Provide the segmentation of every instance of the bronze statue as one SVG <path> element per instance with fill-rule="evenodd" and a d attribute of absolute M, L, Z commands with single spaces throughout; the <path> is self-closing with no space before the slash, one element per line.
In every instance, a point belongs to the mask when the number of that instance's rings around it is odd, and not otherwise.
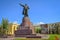
<path fill-rule="evenodd" d="M 28 10 L 29 8 L 26 3 L 25 5 L 21 4 L 19 4 L 23 7 L 23 13 L 21 13 L 25 16 L 28 16 Z"/>

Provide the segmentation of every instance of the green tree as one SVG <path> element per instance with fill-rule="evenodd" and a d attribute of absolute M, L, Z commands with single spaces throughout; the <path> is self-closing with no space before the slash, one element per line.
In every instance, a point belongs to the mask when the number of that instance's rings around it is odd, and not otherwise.
<path fill-rule="evenodd" d="M 0 38 L 3 34 L 3 29 L 1 28 L 3 28 L 1 24 L 0 25 Z"/>
<path fill-rule="evenodd" d="M 1 22 L 2 30 L 3 34 L 6 35 L 8 30 L 7 31 L 8 27 L 8 19 L 6 19 L 2 18 L 2 24 Z"/>
<path fill-rule="evenodd" d="M 41 28 L 39 27 L 35 27 L 35 32 L 37 33 L 41 33 Z"/>
<path fill-rule="evenodd" d="M 1 23 L 0 25 L 0 35 L 1 33 Z"/>

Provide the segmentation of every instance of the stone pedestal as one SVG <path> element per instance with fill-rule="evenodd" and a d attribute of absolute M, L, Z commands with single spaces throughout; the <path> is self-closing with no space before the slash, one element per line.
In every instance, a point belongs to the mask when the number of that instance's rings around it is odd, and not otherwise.
<path fill-rule="evenodd" d="M 21 38 L 21 36 L 25 37 L 23 36 L 34 34 L 34 28 L 31 22 L 30 21 L 29 17 L 28 16 L 24 16 L 26 17 L 23 17 L 21 25 L 20 25 L 18 30 L 16 31 L 15 32 L 15 36 L 20 36 Z"/>
<path fill-rule="evenodd" d="M 32 34 L 34 34 L 34 28 L 31 22 L 30 21 L 29 17 L 23 17 L 21 25 L 20 24 L 20 29 L 28 29 L 32 30 Z"/>

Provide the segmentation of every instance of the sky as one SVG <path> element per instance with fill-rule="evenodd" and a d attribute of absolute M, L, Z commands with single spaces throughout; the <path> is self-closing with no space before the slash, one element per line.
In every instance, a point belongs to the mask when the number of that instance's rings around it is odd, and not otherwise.
<path fill-rule="evenodd" d="M 19 3 L 26 4 L 28 5 L 30 9 L 28 10 L 28 14 L 31 22 L 34 23 L 44 22 L 45 23 L 51 23 L 60 22 L 60 0 L 0 0 L 0 24 L 2 20 L 2 18 L 6 18 L 10 21 L 8 22 L 16 22 L 20 24 L 22 21 L 23 16 L 22 13 L 23 9 L 19 4 Z"/>

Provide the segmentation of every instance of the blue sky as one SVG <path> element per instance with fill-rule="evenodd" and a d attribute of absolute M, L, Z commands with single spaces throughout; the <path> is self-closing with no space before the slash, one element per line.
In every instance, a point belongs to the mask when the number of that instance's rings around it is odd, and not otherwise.
<path fill-rule="evenodd" d="M 2 19 L 3 18 L 1 17 L 6 18 L 10 21 L 8 22 L 12 22 L 16 21 L 20 24 L 22 21 L 23 16 L 22 13 L 23 8 L 19 5 L 19 3 L 26 4 L 30 7 L 28 8 L 30 8 L 28 13 L 29 15 L 30 20 L 32 23 L 36 23 L 40 22 L 49 23 L 60 22 L 60 0 L 0 0 L 0 23 Z"/>

